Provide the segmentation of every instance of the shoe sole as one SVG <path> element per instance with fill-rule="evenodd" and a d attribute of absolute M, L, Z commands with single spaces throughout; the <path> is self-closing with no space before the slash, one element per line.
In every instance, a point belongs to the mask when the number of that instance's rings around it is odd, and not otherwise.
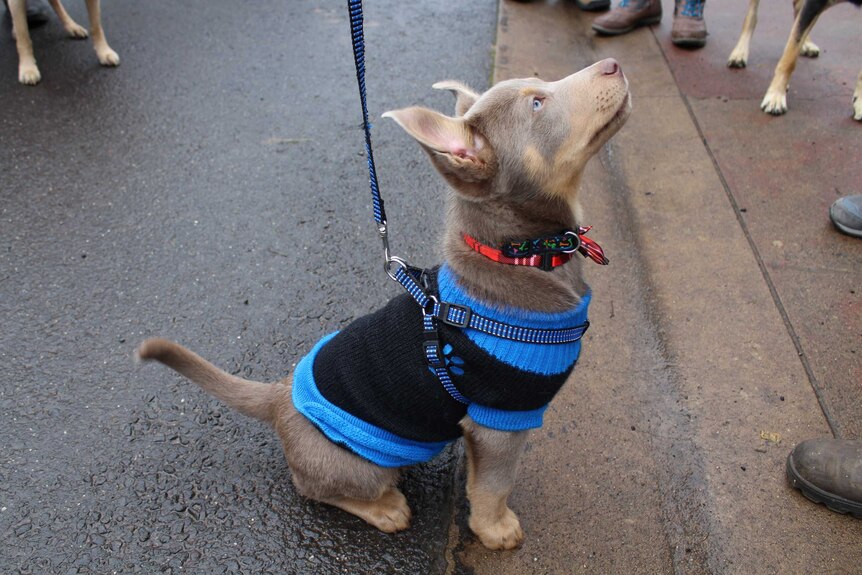
<path fill-rule="evenodd" d="M 593 22 L 592 29 L 604 35 L 613 36 L 625 34 L 639 27 L 657 24 L 661 21 L 661 16 L 651 17 L 640 21 L 627 28 L 619 29 L 606 28 Z"/>
<path fill-rule="evenodd" d="M 679 38 L 675 39 L 671 39 L 672 44 L 680 47 L 693 48 L 697 48 L 705 46 L 706 42 L 706 38 Z"/>
<path fill-rule="evenodd" d="M 787 457 L 786 468 L 786 473 L 788 481 L 793 488 L 797 489 L 807 498 L 813 502 L 823 504 L 829 509 L 840 514 L 849 514 L 858 519 L 862 519 L 862 503 L 858 503 L 827 492 L 819 488 L 805 479 L 797 472 L 793 464 L 792 455 Z"/>
<path fill-rule="evenodd" d="M 580 10 L 588 12 L 603 11 L 608 10 L 611 4 L 610 0 L 594 0 L 587 2 L 583 2 L 579 0 L 575 0 L 575 4 Z"/>

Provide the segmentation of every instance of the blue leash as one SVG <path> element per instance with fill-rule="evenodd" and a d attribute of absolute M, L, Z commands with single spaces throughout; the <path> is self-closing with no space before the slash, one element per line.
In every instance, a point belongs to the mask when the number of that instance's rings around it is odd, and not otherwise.
<path fill-rule="evenodd" d="M 368 118 L 367 95 L 365 77 L 365 55 L 362 0 L 348 0 L 354 60 L 362 110 L 365 144 L 374 217 L 383 246 L 385 262 L 384 269 L 389 276 L 403 286 L 420 307 L 423 315 L 424 351 L 429 367 L 436 375 L 447 392 L 457 401 L 464 404 L 471 403 L 457 389 L 451 379 L 441 352 L 437 321 L 459 328 L 470 328 L 498 337 L 519 342 L 541 344 L 561 344 L 579 341 L 589 327 L 589 322 L 571 328 L 555 329 L 543 329 L 509 325 L 483 316 L 473 311 L 468 307 L 439 301 L 437 297 L 428 293 L 422 284 L 425 271 L 407 264 L 403 259 L 390 254 L 387 225 L 383 201 L 379 189 L 371 142 L 371 125 Z"/>
<path fill-rule="evenodd" d="M 369 173 L 369 182 L 371 191 L 373 213 L 384 248 L 385 268 L 388 274 L 392 275 L 390 271 L 392 259 L 389 249 L 387 225 L 384 205 L 379 189 L 371 141 L 371 125 L 369 121 L 365 75 L 365 56 L 362 0 L 348 0 L 348 7 L 350 15 L 351 33 L 356 74 L 361 103 L 365 141 L 365 148 Z M 403 265 L 403 261 L 396 258 L 395 261 Z"/>

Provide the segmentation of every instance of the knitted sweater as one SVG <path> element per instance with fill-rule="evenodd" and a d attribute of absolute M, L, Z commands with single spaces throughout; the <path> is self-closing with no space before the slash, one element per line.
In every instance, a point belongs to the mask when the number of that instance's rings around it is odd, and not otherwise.
<path fill-rule="evenodd" d="M 460 393 L 471 401 L 467 406 L 450 397 L 428 366 L 423 351 L 422 315 L 417 303 L 405 293 L 375 312 L 357 319 L 341 331 L 325 336 L 298 364 L 293 377 L 293 399 L 296 409 L 314 423 L 330 440 L 379 465 L 390 468 L 428 461 L 462 433 L 458 423 L 467 413 L 480 425 L 509 432 L 541 427 L 544 410 L 570 374 L 580 353 L 580 341 L 563 344 L 531 344 L 506 340 L 471 329 L 439 324 L 438 330 L 450 377 Z M 451 269 L 445 265 L 430 274 L 442 301 L 469 306 L 474 312 L 505 323 L 538 328 L 566 328 L 586 322 L 590 293 L 572 310 L 554 314 L 534 312 L 521 309 L 492 307 L 470 297 L 459 284 Z"/>

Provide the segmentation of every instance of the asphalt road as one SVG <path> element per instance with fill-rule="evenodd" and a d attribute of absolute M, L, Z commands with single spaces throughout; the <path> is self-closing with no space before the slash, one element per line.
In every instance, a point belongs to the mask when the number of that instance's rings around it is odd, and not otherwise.
<path fill-rule="evenodd" d="M 32 34 L 43 83 L 34 88 L 17 84 L 17 62 L 8 16 L 0 24 L 0 357 L 4 369 L 0 389 L 0 563 L 1 573 L 427 573 L 441 570 L 453 498 L 455 451 L 407 473 L 403 487 L 415 513 L 412 529 L 395 536 L 383 535 L 343 512 L 301 499 L 295 492 L 276 437 L 264 425 L 234 413 L 161 365 L 135 366 L 131 352 L 144 337 L 159 335 L 179 340 L 231 372 L 266 381 L 282 378 L 320 336 L 377 307 L 398 291 L 382 272 L 379 247 L 371 219 L 345 3 L 202 0 L 186 2 L 114 0 L 102 6 L 108 40 L 122 59 L 119 69 L 101 69 L 89 43 L 66 39 L 56 20 Z M 371 116 L 415 103 L 451 110 L 451 96 L 430 89 L 432 82 L 452 77 L 486 89 L 491 66 L 497 4 L 493 0 L 420 2 L 378 1 L 366 2 Z M 390 121 L 376 122 L 376 154 L 396 251 L 420 265 L 434 264 L 444 188 L 417 146 Z M 82 1 L 66 6 L 76 21 L 87 22 Z"/>

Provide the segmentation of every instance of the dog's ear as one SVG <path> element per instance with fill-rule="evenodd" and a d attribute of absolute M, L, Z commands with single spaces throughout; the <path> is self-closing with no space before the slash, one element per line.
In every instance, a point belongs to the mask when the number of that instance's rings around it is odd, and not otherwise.
<path fill-rule="evenodd" d="M 490 181 L 496 170 L 496 155 L 486 139 L 463 119 L 449 117 L 432 110 L 420 107 L 412 107 L 404 109 L 386 112 L 383 116 L 394 120 L 415 139 L 419 142 L 429 155 L 433 164 L 455 189 L 466 196 L 476 198 L 486 195 L 490 187 Z"/>
<path fill-rule="evenodd" d="M 456 97 L 456 116 L 463 116 L 481 96 L 467 86 L 457 81 L 451 80 L 446 80 L 436 83 L 432 86 L 434 89 L 447 90 L 451 91 Z"/>

